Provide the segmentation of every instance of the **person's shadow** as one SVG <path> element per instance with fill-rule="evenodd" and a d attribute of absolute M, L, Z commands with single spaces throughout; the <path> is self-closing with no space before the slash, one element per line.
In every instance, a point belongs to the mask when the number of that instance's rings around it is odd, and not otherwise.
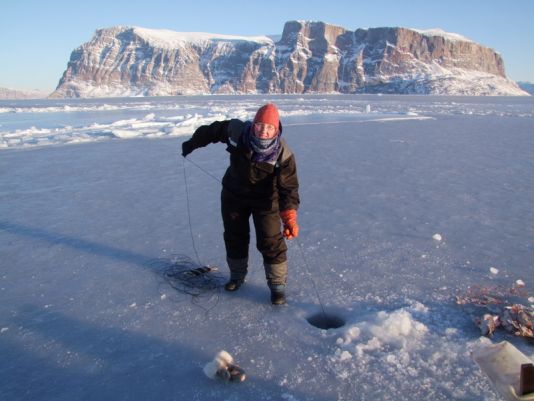
<path fill-rule="evenodd" d="M 111 246 L 98 243 L 93 241 L 81 239 L 66 235 L 55 233 L 44 229 L 26 226 L 5 221 L 0 221 L 0 229 L 14 235 L 25 237 L 44 242 L 50 245 L 64 245 L 85 253 L 96 254 L 108 258 L 128 262 L 144 268 L 148 267 L 153 259 L 146 256 L 131 251 L 119 249 Z"/>

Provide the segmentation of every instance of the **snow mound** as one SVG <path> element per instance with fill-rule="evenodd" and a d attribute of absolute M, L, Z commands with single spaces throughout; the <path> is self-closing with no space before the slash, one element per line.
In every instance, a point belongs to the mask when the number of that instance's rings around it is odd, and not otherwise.
<path fill-rule="evenodd" d="M 470 398 L 480 391 L 480 373 L 471 366 L 470 353 L 484 338 L 466 342 L 458 340 L 458 330 L 441 322 L 436 322 L 434 314 L 423 304 L 415 302 L 410 306 L 391 311 L 380 311 L 366 316 L 364 320 L 346 326 L 337 339 L 334 353 L 329 358 L 329 370 L 348 384 L 356 376 L 361 386 L 365 387 L 365 383 L 380 383 L 384 385 L 375 399 L 382 399 L 382 395 L 398 393 L 403 394 L 411 394 L 412 399 L 437 399 L 444 393 L 450 394 L 450 399 Z M 438 311 L 437 315 L 442 315 L 445 311 Z"/>
<path fill-rule="evenodd" d="M 347 328 L 342 338 L 337 339 L 337 344 L 343 346 L 336 351 L 336 355 L 344 359 L 348 358 L 351 352 L 359 358 L 364 357 L 366 353 L 375 351 L 387 354 L 386 359 L 391 362 L 399 357 L 405 360 L 410 351 L 418 348 L 421 341 L 429 329 L 422 323 L 414 319 L 409 309 L 403 308 L 390 313 L 383 311 L 378 312 L 372 319 L 354 324 Z M 420 305 L 420 309 L 426 313 L 426 307 Z"/>

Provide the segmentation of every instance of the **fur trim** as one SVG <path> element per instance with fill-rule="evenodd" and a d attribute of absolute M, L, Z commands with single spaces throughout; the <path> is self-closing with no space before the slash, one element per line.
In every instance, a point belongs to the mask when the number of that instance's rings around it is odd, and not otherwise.
<path fill-rule="evenodd" d="M 229 353 L 224 350 L 219 351 L 215 357 L 215 360 L 220 360 L 223 364 L 228 365 L 232 364 L 233 362 L 233 358 Z"/>
<path fill-rule="evenodd" d="M 241 382 L 245 380 L 245 374 L 244 370 L 235 364 L 232 356 L 228 352 L 221 350 L 216 355 L 213 360 L 209 362 L 204 366 L 203 370 L 206 376 L 211 379 L 216 379 L 218 378 L 228 382 Z"/>
<path fill-rule="evenodd" d="M 233 363 L 233 357 L 227 352 L 221 349 L 216 355 L 213 360 L 209 362 L 204 366 L 203 370 L 205 374 L 208 378 L 215 379 L 218 377 L 227 380 L 229 379 L 228 369 L 228 366 Z"/>

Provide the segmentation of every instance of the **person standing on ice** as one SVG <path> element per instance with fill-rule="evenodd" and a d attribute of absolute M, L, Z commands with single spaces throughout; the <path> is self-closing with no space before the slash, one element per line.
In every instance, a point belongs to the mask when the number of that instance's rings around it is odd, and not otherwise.
<path fill-rule="evenodd" d="M 300 202 L 298 190 L 299 186 L 298 182 L 295 156 L 281 137 L 282 128 L 277 107 L 271 102 L 258 109 L 253 121 L 243 121 L 235 119 L 215 122 L 199 127 L 190 139 L 182 143 L 182 156 L 185 157 L 194 150 L 212 143 L 225 143 L 230 154 L 230 164 L 222 180 L 221 209 L 224 227 L 224 238 L 227 262 L 230 270 L 230 279 L 225 285 L 226 291 L 237 291 L 244 282 L 248 271 L 248 256 L 250 237 L 249 219 L 252 215 L 257 239 L 257 248 L 262 254 L 267 282 L 271 292 L 271 302 L 276 305 L 286 304 L 285 290 L 288 272 L 287 247 L 284 238 L 291 239 L 298 236 L 297 211 Z"/>

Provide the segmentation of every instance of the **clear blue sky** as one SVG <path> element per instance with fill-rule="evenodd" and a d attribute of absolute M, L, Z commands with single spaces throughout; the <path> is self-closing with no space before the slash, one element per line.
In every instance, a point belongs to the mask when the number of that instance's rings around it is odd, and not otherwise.
<path fill-rule="evenodd" d="M 241 35 L 260 35 L 281 34 L 286 21 L 298 19 L 323 21 L 351 29 L 386 26 L 398 26 L 423 29 L 438 28 L 459 34 L 494 49 L 503 56 L 508 77 L 517 81 L 534 81 L 534 0 L 444 0 L 440 1 L 424 0 L 278 0 L 264 1 L 152 0 L 105 0 L 76 1 L 46 0 L 0 0 L 0 87 L 53 91 L 66 68 L 72 50 L 91 39 L 96 29 L 118 25 L 129 25 L 192 32 L 204 32 Z"/>

